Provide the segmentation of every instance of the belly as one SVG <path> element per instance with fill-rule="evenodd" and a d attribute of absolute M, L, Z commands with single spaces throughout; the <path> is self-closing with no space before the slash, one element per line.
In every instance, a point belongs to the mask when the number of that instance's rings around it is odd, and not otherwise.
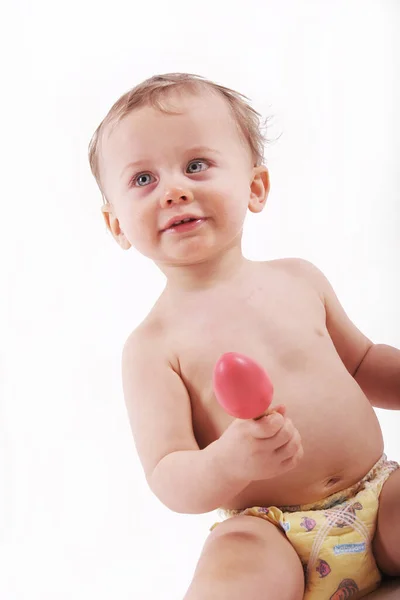
<path fill-rule="evenodd" d="M 310 378 L 308 373 L 287 378 L 287 384 L 281 387 L 274 404 L 284 403 L 287 407 L 287 413 L 301 434 L 304 451 L 304 457 L 296 468 L 276 478 L 254 482 L 229 502 L 225 508 L 238 509 L 254 506 L 285 506 L 311 503 L 347 488 L 360 480 L 379 459 L 383 452 L 383 440 L 380 426 L 373 408 L 356 382 L 346 371 L 339 369 L 334 378 L 331 369 L 328 378 L 320 374 Z"/>

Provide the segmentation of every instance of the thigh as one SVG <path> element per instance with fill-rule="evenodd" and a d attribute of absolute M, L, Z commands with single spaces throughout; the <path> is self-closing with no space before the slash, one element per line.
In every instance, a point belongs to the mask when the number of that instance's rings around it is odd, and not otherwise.
<path fill-rule="evenodd" d="M 379 506 L 377 523 L 377 527 L 373 543 L 374 556 L 378 566 L 382 572 L 388 575 L 400 575 L 400 546 L 399 542 L 400 536 L 400 468 L 392 473 L 383 486 L 379 501 Z"/>
<path fill-rule="evenodd" d="M 220 578 L 232 578 L 237 581 L 242 575 L 248 577 L 254 587 L 261 590 L 260 600 L 268 599 L 291 600 L 302 600 L 304 593 L 304 572 L 300 559 L 285 535 L 278 527 L 263 519 L 251 516 L 236 516 L 220 523 L 212 532 L 207 539 L 200 557 L 195 573 L 195 577 L 215 579 Z"/>

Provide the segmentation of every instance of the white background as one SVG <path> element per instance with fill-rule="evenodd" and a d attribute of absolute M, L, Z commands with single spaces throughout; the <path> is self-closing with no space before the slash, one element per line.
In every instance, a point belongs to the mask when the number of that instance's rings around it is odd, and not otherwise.
<path fill-rule="evenodd" d="M 296 255 L 312 261 L 327 274 L 350 317 L 372 340 L 400 347 L 400 210 L 399 205 L 400 107 L 400 4 L 395 0 L 344 0 L 328 1 L 250 0 L 244 3 L 160 1 L 156 2 L 70 0 L 66 2 L 8 2 L 0 19 L 2 23 L 1 162 L 1 250 L 0 461 L 0 596 L 1 600 L 178 599 L 184 595 L 215 514 L 188 516 L 171 513 L 147 489 L 131 436 L 122 395 L 120 375 L 121 348 L 128 334 L 145 316 L 165 284 L 157 268 L 134 251 L 123 252 L 106 232 L 100 211 L 101 196 L 88 168 L 87 148 L 90 137 L 114 101 L 134 85 L 153 74 L 174 71 L 195 72 L 245 93 L 265 116 L 273 116 L 269 136 L 277 141 L 266 148 L 272 184 L 268 206 L 261 215 L 248 214 L 243 243 L 245 255 L 256 260 Z M 389 458 L 400 460 L 400 412 L 378 411 Z"/>

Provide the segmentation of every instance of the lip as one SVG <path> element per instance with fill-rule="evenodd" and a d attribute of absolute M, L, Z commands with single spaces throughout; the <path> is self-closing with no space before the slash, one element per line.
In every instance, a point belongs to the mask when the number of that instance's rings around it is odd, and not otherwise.
<path fill-rule="evenodd" d="M 161 232 L 163 232 L 170 228 L 176 221 L 188 219 L 192 219 L 196 220 L 205 219 L 205 217 L 187 213 L 189 214 L 176 215 L 169 220 L 161 230 Z"/>

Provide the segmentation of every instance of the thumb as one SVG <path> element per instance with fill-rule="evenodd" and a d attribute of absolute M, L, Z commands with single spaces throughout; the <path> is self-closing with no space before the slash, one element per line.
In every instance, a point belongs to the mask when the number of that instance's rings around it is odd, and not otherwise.
<path fill-rule="evenodd" d="M 273 408 L 271 412 L 277 412 L 283 416 L 285 416 L 287 411 L 286 406 L 282 404 Z"/>
<path fill-rule="evenodd" d="M 253 420 L 257 421 L 261 419 L 262 417 L 270 415 L 274 413 L 278 413 L 285 417 L 286 413 L 286 406 L 282 405 L 276 405 L 278 406 L 269 409 L 264 413 L 255 419 Z"/>

